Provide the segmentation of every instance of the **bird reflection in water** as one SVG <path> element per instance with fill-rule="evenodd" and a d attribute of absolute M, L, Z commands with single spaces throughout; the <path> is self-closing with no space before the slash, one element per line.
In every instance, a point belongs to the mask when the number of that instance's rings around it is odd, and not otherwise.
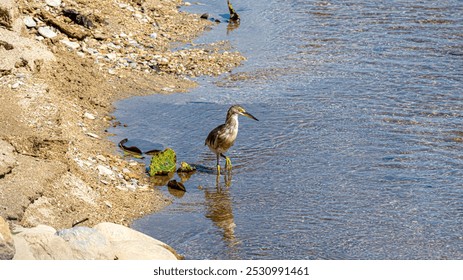
<path fill-rule="evenodd" d="M 230 193 L 231 177 L 231 172 L 227 172 L 227 176 L 224 176 L 224 181 L 223 186 L 220 182 L 220 176 L 217 176 L 216 184 L 216 188 L 205 189 L 205 200 L 206 212 L 205 216 L 213 222 L 215 226 L 221 230 L 223 235 L 223 239 L 228 247 L 232 250 L 240 243 L 235 234 L 236 225 L 234 221 L 232 197 Z"/>

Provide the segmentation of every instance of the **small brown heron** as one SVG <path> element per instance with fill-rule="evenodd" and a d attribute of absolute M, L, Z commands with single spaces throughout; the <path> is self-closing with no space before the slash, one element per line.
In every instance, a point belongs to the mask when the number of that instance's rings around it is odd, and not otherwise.
<path fill-rule="evenodd" d="M 238 116 L 240 115 L 248 117 L 257 121 L 259 120 L 249 113 L 242 107 L 239 105 L 234 105 L 229 108 L 227 113 L 226 122 L 212 130 L 207 137 L 205 141 L 205 145 L 207 145 L 211 151 L 215 153 L 217 157 L 217 173 L 220 174 L 220 163 L 219 165 L 220 155 L 226 159 L 226 168 L 229 169 L 231 168 L 231 160 L 226 156 L 224 154 L 234 143 L 238 133 L 238 125 L 239 127 Z"/>

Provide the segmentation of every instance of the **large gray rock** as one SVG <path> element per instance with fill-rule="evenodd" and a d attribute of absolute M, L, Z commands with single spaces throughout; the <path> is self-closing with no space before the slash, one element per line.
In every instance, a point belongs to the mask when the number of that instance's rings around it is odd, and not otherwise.
<path fill-rule="evenodd" d="M 77 227 L 69 229 L 62 230 L 57 232 L 57 235 L 64 239 L 68 243 L 70 247 L 73 251 L 73 259 L 83 259 L 87 260 L 98 259 L 114 259 L 114 253 L 109 249 L 111 244 L 106 237 L 96 230 L 92 228 L 84 227 Z"/>
<path fill-rule="evenodd" d="M 17 8 L 14 0 L 1 0 L 0 3 L 0 25 L 5 27 L 9 29 L 12 29 L 15 21 L 17 18 L 19 14 L 19 12 Z"/>
<path fill-rule="evenodd" d="M 0 218 L 0 260 L 8 260 L 13 259 L 13 258 L 15 254 L 15 249 L 12 235 L 11 234 L 8 223 L 1 217 Z"/>
<path fill-rule="evenodd" d="M 56 230 L 50 226 L 40 225 L 33 228 L 16 228 L 15 230 L 19 232 L 13 237 L 16 248 L 16 253 L 14 257 L 15 260 L 23 259 L 28 260 L 61 260 L 72 259 L 73 253 L 74 253 L 68 243 L 62 238 L 55 234 Z"/>
<path fill-rule="evenodd" d="M 109 223 L 100 223 L 93 228 L 83 227 L 78 227 L 57 231 L 53 228 L 48 226 L 42 225 L 32 228 L 23 228 L 19 227 L 15 229 L 18 233 L 14 235 L 14 243 L 16 247 L 16 254 L 13 259 L 20 260 L 18 259 L 40 260 L 45 259 L 66 260 L 83 259 L 88 260 L 103 259 L 110 260 L 114 259 L 137 260 L 143 259 L 170 260 L 176 260 L 177 258 L 173 250 L 167 245 L 146 235 L 126 227 L 120 225 Z"/>
<path fill-rule="evenodd" d="M 116 257 L 123 260 L 140 260 L 144 259 L 147 260 L 151 259 L 166 260 L 176 260 L 178 259 L 172 248 L 166 244 L 147 235 L 124 226 L 112 223 L 101 223 L 93 227 L 110 241 Z"/>
<path fill-rule="evenodd" d="M 7 142 L 2 140 L 0 140 L 0 178 L 11 172 L 11 170 L 15 167 L 17 163 L 16 160 L 14 153 L 14 147 Z"/>

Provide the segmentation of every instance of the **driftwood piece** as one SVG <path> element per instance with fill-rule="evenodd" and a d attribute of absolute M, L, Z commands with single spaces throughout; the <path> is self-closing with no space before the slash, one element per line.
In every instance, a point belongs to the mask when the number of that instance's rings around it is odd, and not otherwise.
<path fill-rule="evenodd" d="M 50 13 L 48 11 L 42 10 L 41 9 L 40 15 L 45 22 L 51 25 L 52 25 L 65 34 L 69 37 L 74 38 L 79 40 L 83 40 L 85 37 L 89 36 L 89 33 L 81 30 L 66 23 L 58 19 Z"/>

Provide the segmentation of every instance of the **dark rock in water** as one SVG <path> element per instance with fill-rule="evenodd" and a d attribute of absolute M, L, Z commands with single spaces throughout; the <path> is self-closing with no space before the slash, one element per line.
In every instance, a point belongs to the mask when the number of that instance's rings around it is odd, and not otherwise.
<path fill-rule="evenodd" d="M 202 19 L 206 19 L 206 21 L 209 17 L 209 14 L 207 13 L 205 13 L 201 15 L 200 18 Z"/>
<path fill-rule="evenodd" d="M 172 180 L 170 181 L 169 181 L 167 185 L 168 187 L 169 188 L 170 188 L 183 191 L 185 192 L 186 190 L 185 186 L 180 182 L 175 181 L 177 180 Z"/>
<path fill-rule="evenodd" d="M 240 20 L 240 18 L 238 14 L 236 12 L 232 6 L 229 0 L 227 0 L 227 2 L 230 14 L 230 21 L 236 22 Z"/>
<path fill-rule="evenodd" d="M 125 154 L 128 154 L 133 156 L 137 158 L 142 158 L 142 152 L 138 147 L 134 146 L 126 146 L 123 144 L 127 143 L 128 139 L 126 137 L 125 139 L 121 140 L 118 145 L 123 150 Z"/>
<path fill-rule="evenodd" d="M 161 175 L 166 175 L 168 174 L 176 171 L 176 155 L 175 151 L 169 148 L 168 148 L 163 151 L 158 153 L 152 157 L 151 162 L 149 168 L 149 174 L 150 176 Z"/>
<path fill-rule="evenodd" d="M 161 152 L 161 150 L 155 149 L 147 151 L 146 150 L 145 154 L 153 156 Z"/>

